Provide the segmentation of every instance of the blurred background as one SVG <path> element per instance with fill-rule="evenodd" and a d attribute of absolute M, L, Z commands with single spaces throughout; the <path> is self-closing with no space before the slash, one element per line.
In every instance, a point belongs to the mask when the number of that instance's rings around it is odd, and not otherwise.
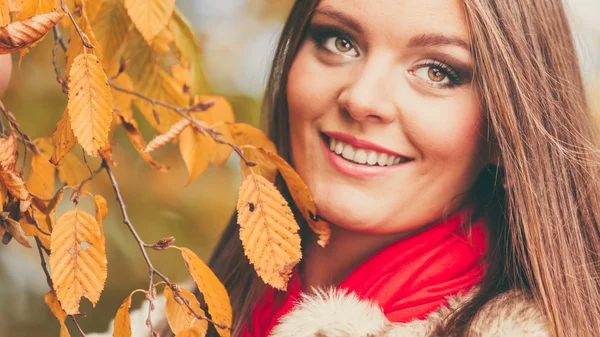
<path fill-rule="evenodd" d="M 160 162 L 170 164 L 171 170 L 164 174 L 150 168 L 133 150 L 123 131 L 118 129 L 113 157 L 118 164 L 115 170 L 132 221 L 145 241 L 151 243 L 162 237 L 175 236 L 177 245 L 189 247 L 206 260 L 235 207 L 238 186 L 241 182 L 235 155 L 222 169 L 211 168 L 191 184 L 184 187 L 188 174 L 175 145 L 156 153 L 154 157 Z M 224 95 L 233 105 L 237 120 L 258 126 L 261 99 L 272 53 L 292 0 L 177 0 L 177 6 L 191 23 L 199 38 L 206 75 L 214 94 Z M 42 298 L 48 289 L 35 249 L 26 249 L 16 244 L 0 247 L 0 337 L 58 336 L 59 327 Z M 108 279 L 103 296 L 94 310 L 88 303 L 82 307 L 82 312 L 88 312 L 88 317 L 79 320 L 85 333 L 105 331 L 120 304 L 133 289 L 147 287 L 148 270 L 131 235 L 124 225 L 106 176 L 101 174 L 94 181 L 93 190 L 105 196 L 109 202 L 109 213 L 104 223 L 107 237 Z M 45 39 L 25 57 L 19 70 L 14 62 L 12 79 L 3 100 L 6 107 L 14 113 L 25 132 L 34 138 L 51 136 L 66 104 L 66 97 L 57 85 L 50 57 L 53 42 L 51 37 Z M 600 0 L 565 0 L 571 15 L 582 62 L 582 69 L 595 111 L 600 112 L 600 22 L 597 17 L 600 12 Z M 157 268 L 177 283 L 186 282 L 188 274 L 177 251 L 151 252 L 150 256 Z M 141 123 L 141 128 L 148 141 L 154 133 L 149 126 Z M 142 296 L 134 297 L 132 309 L 139 307 Z"/>

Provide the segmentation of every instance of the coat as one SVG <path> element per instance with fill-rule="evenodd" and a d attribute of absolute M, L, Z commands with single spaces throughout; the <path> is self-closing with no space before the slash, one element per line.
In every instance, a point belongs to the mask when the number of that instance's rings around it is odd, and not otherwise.
<path fill-rule="evenodd" d="M 440 322 L 472 296 L 477 289 L 475 287 L 470 293 L 449 297 L 447 305 L 430 314 L 423 320 L 416 320 L 409 323 L 393 324 L 384 316 L 381 309 L 373 302 L 363 301 L 353 294 L 340 290 L 318 291 L 313 295 L 303 295 L 294 309 L 280 319 L 279 323 L 271 332 L 270 337 L 427 337 Z M 546 321 L 541 313 L 531 301 L 517 291 L 511 291 L 500 295 L 488 302 L 476 316 L 470 328 L 471 337 L 549 337 Z"/>

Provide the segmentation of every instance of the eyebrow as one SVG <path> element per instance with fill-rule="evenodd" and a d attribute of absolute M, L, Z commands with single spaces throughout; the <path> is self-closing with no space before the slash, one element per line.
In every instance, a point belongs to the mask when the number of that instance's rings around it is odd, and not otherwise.
<path fill-rule="evenodd" d="M 444 45 L 453 45 L 470 51 L 470 45 L 464 40 L 460 38 L 439 33 L 428 33 L 412 37 L 406 46 L 410 48 L 423 47 L 428 47 Z M 359 33 L 363 33 L 363 30 L 359 22 L 353 18 L 339 11 L 325 7 L 313 10 L 315 14 L 321 14 L 327 16 L 336 20 Z"/>

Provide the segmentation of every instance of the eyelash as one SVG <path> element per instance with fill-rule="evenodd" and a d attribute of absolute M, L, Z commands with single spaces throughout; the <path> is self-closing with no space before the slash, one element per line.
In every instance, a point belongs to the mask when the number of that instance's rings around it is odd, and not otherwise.
<path fill-rule="evenodd" d="M 336 37 L 344 39 L 348 41 L 356 51 L 358 54 L 353 38 L 344 30 L 336 26 L 322 25 L 318 26 L 314 25 L 309 28 L 309 34 L 320 50 L 337 55 L 342 55 L 341 53 L 337 53 L 324 46 L 327 39 Z M 457 71 L 446 62 L 439 59 L 434 58 L 422 61 L 414 67 L 412 72 L 416 69 L 424 67 L 431 67 L 440 69 L 448 78 L 451 83 L 443 84 L 431 84 L 440 88 L 452 88 L 463 84 L 463 80 Z"/>

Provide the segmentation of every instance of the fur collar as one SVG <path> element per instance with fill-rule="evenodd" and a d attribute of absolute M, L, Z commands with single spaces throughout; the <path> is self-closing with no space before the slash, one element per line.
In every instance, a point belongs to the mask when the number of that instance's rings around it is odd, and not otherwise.
<path fill-rule="evenodd" d="M 438 323 L 455 310 L 476 291 L 476 289 L 465 295 L 448 298 L 448 305 L 431 314 L 425 319 L 403 324 L 394 324 L 387 320 L 380 309 L 376 304 L 360 300 L 356 295 L 339 290 L 334 289 L 327 291 L 316 291 L 314 296 L 304 295 L 292 311 L 280 319 L 280 324 L 272 330 L 270 337 L 426 337 L 431 333 Z M 516 291 L 511 291 L 497 297 L 486 304 L 475 318 L 470 331 L 472 336 L 481 337 L 549 337 L 544 318 L 534 305 L 521 294 Z"/>

